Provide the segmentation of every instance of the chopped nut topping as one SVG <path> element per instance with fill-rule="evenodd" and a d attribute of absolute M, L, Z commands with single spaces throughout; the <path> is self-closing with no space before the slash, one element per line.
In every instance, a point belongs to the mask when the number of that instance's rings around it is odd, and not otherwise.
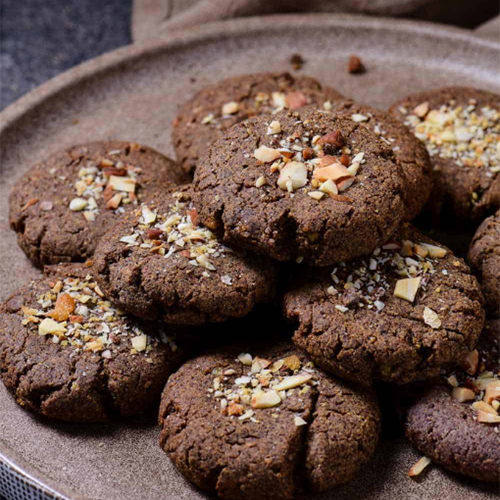
<path fill-rule="evenodd" d="M 265 146 L 261 146 L 254 151 L 254 157 L 258 160 L 264 163 L 269 163 L 276 160 L 282 156 L 280 151 Z"/>
<path fill-rule="evenodd" d="M 315 377 L 316 373 L 311 362 L 304 365 L 296 354 L 274 361 L 257 357 L 253 357 L 248 353 L 241 353 L 237 359 L 243 367 L 249 367 L 248 371 L 222 367 L 212 370 L 213 376 L 212 387 L 208 388 L 208 393 L 220 403 L 220 411 L 225 415 L 247 415 L 239 421 L 249 420 L 253 422 L 259 421 L 255 418 L 259 415 L 249 409 L 260 410 L 271 409 L 277 407 L 286 399 L 295 395 L 301 396 L 319 383 Z"/>
<path fill-rule="evenodd" d="M 442 323 L 437 313 L 431 309 L 426 306 L 425 306 L 423 314 L 423 318 L 425 323 L 430 326 L 432 327 L 430 328 L 436 329 L 440 328 Z"/>
<path fill-rule="evenodd" d="M 306 185 L 308 180 L 308 173 L 305 164 L 298 162 L 293 161 L 287 164 L 281 169 L 277 184 L 280 188 L 289 192 L 293 192 L 298 189 Z"/>
<path fill-rule="evenodd" d="M 143 352 L 149 353 L 157 341 L 151 339 L 143 333 L 141 329 L 103 298 L 95 282 L 88 274 L 85 279 L 67 278 L 57 282 L 53 288 L 38 297 L 39 310 L 24 306 L 20 309 L 24 317 L 23 325 L 37 325 L 38 335 L 52 336 L 51 341 L 57 343 L 63 347 L 70 346 L 77 352 L 88 350 L 101 353 L 104 358 L 111 359 L 116 346 L 122 342 L 128 341 L 131 353 Z M 170 345 L 171 349 L 175 351 L 177 346 L 160 327 L 159 334 L 162 342 Z"/>
<path fill-rule="evenodd" d="M 477 371 L 477 370 L 479 363 L 479 354 L 477 349 L 472 350 L 467 357 L 464 362 L 464 368 L 466 372 L 470 375 L 474 375 Z"/>
<path fill-rule="evenodd" d="M 394 295 L 399 298 L 401 298 L 410 302 L 413 302 L 415 298 L 420 284 L 421 278 L 420 277 L 416 278 L 410 278 L 398 280 L 394 291 Z"/>
<path fill-rule="evenodd" d="M 299 416 L 295 416 L 294 419 L 294 424 L 297 426 L 302 426 L 307 425 L 307 423 L 304 419 Z"/>
<path fill-rule="evenodd" d="M 267 131 L 267 135 L 270 135 L 277 134 L 281 131 L 281 127 L 279 122 L 277 121 L 271 121 L 271 122 L 268 127 Z"/>
<path fill-rule="evenodd" d="M 452 392 L 452 398 L 456 400 L 461 403 L 463 402 L 470 401 L 475 399 L 475 393 L 471 390 L 467 388 L 461 387 L 455 387 Z"/>
<path fill-rule="evenodd" d="M 477 102 L 471 98 L 467 106 L 458 106 L 454 100 L 442 105 L 439 109 L 428 110 L 430 105 L 426 102 L 419 104 L 410 115 L 407 109 L 403 108 L 407 115 L 405 121 L 419 139 L 424 142 L 431 157 L 436 156 L 453 159 L 456 164 L 467 167 L 487 168 L 493 173 L 500 173 L 500 150 L 498 146 L 500 135 L 500 112 L 489 106 L 478 107 Z"/>
<path fill-rule="evenodd" d="M 412 466 L 408 473 L 409 478 L 410 477 L 415 477 L 420 475 L 424 470 L 431 462 L 432 461 L 428 458 L 424 456 L 417 462 Z"/>
<path fill-rule="evenodd" d="M 80 211 L 87 207 L 88 203 L 86 199 L 80 198 L 75 198 L 70 202 L 69 206 L 70 210 L 75 211 Z"/>
<path fill-rule="evenodd" d="M 222 106 L 222 115 L 231 115 L 237 113 L 239 109 L 239 106 L 237 102 L 232 101 L 227 103 Z"/>

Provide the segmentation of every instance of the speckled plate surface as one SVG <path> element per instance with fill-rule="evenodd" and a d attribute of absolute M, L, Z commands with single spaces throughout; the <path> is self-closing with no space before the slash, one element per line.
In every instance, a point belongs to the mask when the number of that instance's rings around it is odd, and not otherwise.
<path fill-rule="evenodd" d="M 0 299 L 38 274 L 24 257 L 7 225 L 8 194 L 12 185 L 32 163 L 61 148 L 80 142 L 98 139 L 120 139 L 141 142 L 172 156 L 170 128 L 177 106 L 204 85 L 231 75 L 268 70 L 290 70 L 289 57 L 300 52 L 306 61 L 303 71 L 363 102 L 385 108 L 394 100 L 408 93 L 433 87 L 452 84 L 469 85 L 499 92 L 500 43 L 477 38 L 465 31 L 428 24 L 344 16 L 308 15 L 250 18 L 209 25 L 172 35 L 161 40 L 123 48 L 82 65 L 41 86 L 0 114 L 1 169 L 0 174 Z M 58 493 L 72 499 L 143 500 L 201 499 L 206 497 L 183 480 L 157 445 L 158 431 L 153 423 L 116 424 L 90 427 L 46 424 L 20 409 L 0 384 L 0 458 Z M 425 499 L 446 498 L 469 500 L 495 498 L 499 486 L 479 484 L 444 472 L 433 466 L 419 482 L 408 479 L 405 473 L 419 457 L 401 438 L 382 442 L 373 462 L 365 467 L 353 483 L 317 498 L 326 499 Z M 359 54 L 369 70 L 364 76 L 350 76 L 345 69 L 349 54 Z"/>

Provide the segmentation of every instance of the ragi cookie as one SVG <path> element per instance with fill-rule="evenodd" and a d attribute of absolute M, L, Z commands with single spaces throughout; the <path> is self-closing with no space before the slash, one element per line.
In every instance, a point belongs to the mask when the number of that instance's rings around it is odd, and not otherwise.
<path fill-rule="evenodd" d="M 477 275 L 485 297 L 485 301 L 488 314 L 492 317 L 498 317 L 500 309 L 500 210 L 496 214 L 491 216 L 484 220 L 477 230 L 471 243 L 468 256 L 469 261 L 473 270 Z"/>
<path fill-rule="evenodd" d="M 396 163 L 391 147 L 364 125 L 353 120 L 309 108 L 296 111 L 284 111 L 272 116 L 255 117 L 233 127 L 210 147 L 198 166 L 194 179 L 195 199 L 201 222 L 218 233 L 223 241 L 282 261 L 295 259 L 316 266 L 323 266 L 368 253 L 386 240 L 395 230 L 406 214 L 402 193 L 407 188 L 401 166 Z"/>
<path fill-rule="evenodd" d="M 266 259 L 229 248 L 219 242 L 213 232 L 199 224 L 197 211 L 193 204 L 190 185 L 179 188 L 173 188 L 160 194 L 129 215 L 100 242 L 94 258 L 94 275 L 105 294 L 114 303 L 125 310 L 145 319 L 162 318 L 166 323 L 181 324 L 200 324 L 245 316 L 256 303 L 269 302 L 274 297 L 276 277 L 275 265 Z"/>
<path fill-rule="evenodd" d="M 59 152 L 33 167 L 21 177 L 11 192 L 9 218 L 11 227 L 18 235 L 19 245 L 30 260 L 37 266 L 62 262 L 73 262 L 84 261 L 91 256 L 99 239 L 108 228 L 114 226 L 124 212 L 139 204 L 158 189 L 177 184 L 184 180 L 182 171 L 172 161 L 150 148 L 133 143 L 114 141 L 83 144 Z"/>
<path fill-rule="evenodd" d="M 390 109 L 391 113 L 402 120 L 426 146 L 433 163 L 434 188 L 430 198 L 429 208 L 437 219 L 442 215 L 456 217 L 463 219 L 477 219 L 490 214 L 500 207 L 500 96 L 489 92 L 468 88 L 453 87 L 433 90 L 410 96 L 394 104 Z"/>
<path fill-rule="evenodd" d="M 424 144 L 399 120 L 384 111 L 365 105 L 356 104 L 352 99 L 333 101 L 333 108 L 334 112 L 363 124 L 369 128 L 392 148 L 396 161 L 402 168 L 406 188 L 403 193 L 403 198 L 407 211 L 405 221 L 411 221 L 417 216 L 428 200 L 432 187 L 432 165 Z"/>
<path fill-rule="evenodd" d="M 210 144 L 224 135 L 231 126 L 253 116 L 276 112 L 285 109 L 296 109 L 306 105 L 313 105 L 320 108 L 331 106 L 331 102 L 342 97 L 338 92 L 328 87 L 324 87 L 316 80 L 307 76 L 293 76 L 288 73 L 262 73 L 233 77 L 204 88 L 182 106 L 173 125 L 173 141 L 177 158 L 187 172 L 193 173 L 199 160 Z"/>
<path fill-rule="evenodd" d="M 446 365 L 456 365 L 465 359 L 475 345 L 484 323 L 483 299 L 478 283 L 463 260 L 456 257 L 447 249 L 420 234 L 408 224 L 404 224 L 392 238 L 370 255 L 352 261 L 321 269 L 304 269 L 293 278 L 284 300 L 285 316 L 299 324 L 293 338 L 295 344 L 306 351 L 314 362 L 323 368 L 343 378 L 367 385 L 376 379 L 388 382 L 404 383 L 435 377 Z"/>
<path fill-rule="evenodd" d="M 160 445 L 183 475 L 202 490 L 216 491 L 220 498 L 234 500 L 258 498 L 264 500 L 292 499 L 302 490 L 316 493 L 349 481 L 373 454 L 379 436 L 380 418 L 378 406 L 371 393 L 334 379 L 315 367 L 302 353 L 288 343 L 272 345 L 233 346 L 206 354 L 187 362 L 172 376 L 163 393 L 160 411 L 161 438 Z"/>
<path fill-rule="evenodd" d="M 405 425 L 406 436 L 415 447 L 434 462 L 451 471 L 485 481 L 496 482 L 500 480 L 500 323 L 497 319 L 488 323 L 481 337 L 477 350 L 473 351 L 465 366 L 465 370 L 459 370 L 443 375 L 437 384 L 421 390 L 407 410 Z"/>
<path fill-rule="evenodd" d="M 128 417 L 154 409 L 170 373 L 177 367 L 181 360 L 181 351 L 165 325 L 156 323 L 141 323 L 126 316 L 109 303 L 88 273 L 88 268 L 80 264 L 62 264 L 49 270 L 49 275 L 31 283 L 11 295 L 0 308 L 0 374 L 3 382 L 21 406 L 51 419 L 73 422 L 101 422 L 119 416 Z"/>

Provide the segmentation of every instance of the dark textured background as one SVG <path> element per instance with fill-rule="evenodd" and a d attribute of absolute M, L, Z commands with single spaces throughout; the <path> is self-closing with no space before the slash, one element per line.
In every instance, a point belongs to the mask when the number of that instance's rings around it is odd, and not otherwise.
<path fill-rule="evenodd" d="M 131 0 L 0 0 L 0 109 L 4 108 L 26 93 L 50 78 L 81 62 L 131 42 L 130 30 L 131 8 Z"/>

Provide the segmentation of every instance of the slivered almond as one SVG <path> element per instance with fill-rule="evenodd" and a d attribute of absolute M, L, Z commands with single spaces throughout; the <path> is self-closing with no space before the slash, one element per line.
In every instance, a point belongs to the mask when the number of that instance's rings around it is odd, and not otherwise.
<path fill-rule="evenodd" d="M 485 413 L 489 413 L 493 415 L 498 415 L 498 412 L 490 405 L 483 401 L 477 401 L 472 404 L 472 408 L 477 411 L 479 412 L 480 411 Z"/>
<path fill-rule="evenodd" d="M 123 196 L 121 193 L 115 193 L 106 203 L 106 208 L 108 209 L 112 209 L 112 210 L 116 209 L 120 206 Z"/>
<path fill-rule="evenodd" d="M 279 391 L 291 389 L 299 386 L 306 383 L 312 379 L 312 375 L 308 374 L 300 374 L 291 376 L 287 377 L 284 377 L 283 380 L 273 387 L 274 390 Z"/>
<path fill-rule="evenodd" d="M 349 188 L 355 181 L 355 177 L 353 177 L 342 180 L 338 179 L 337 184 L 339 192 L 342 192 Z"/>
<path fill-rule="evenodd" d="M 39 202 L 39 200 L 38 198 L 35 198 L 28 200 L 21 210 L 23 212 L 25 211 L 32 206 L 33 206 Z"/>
<path fill-rule="evenodd" d="M 111 175 L 109 178 L 108 186 L 109 184 L 113 190 L 133 193 L 136 188 L 136 183 L 135 179 L 127 177 L 123 177 Z"/>
<path fill-rule="evenodd" d="M 443 248 L 433 245 L 425 243 L 421 243 L 421 246 L 425 248 L 428 252 L 429 256 L 432 258 L 442 258 L 447 255 L 447 251 Z"/>
<path fill-rule="evenodd" d="M 345 179 L 353 176 L 343 165 L 337 162 L 327 166 L 315 170 L 313 174 L 313 178 L 318 181 L 323 182 L 329 179 L 333 181 L 336 181 L 343 178 Z"/>

